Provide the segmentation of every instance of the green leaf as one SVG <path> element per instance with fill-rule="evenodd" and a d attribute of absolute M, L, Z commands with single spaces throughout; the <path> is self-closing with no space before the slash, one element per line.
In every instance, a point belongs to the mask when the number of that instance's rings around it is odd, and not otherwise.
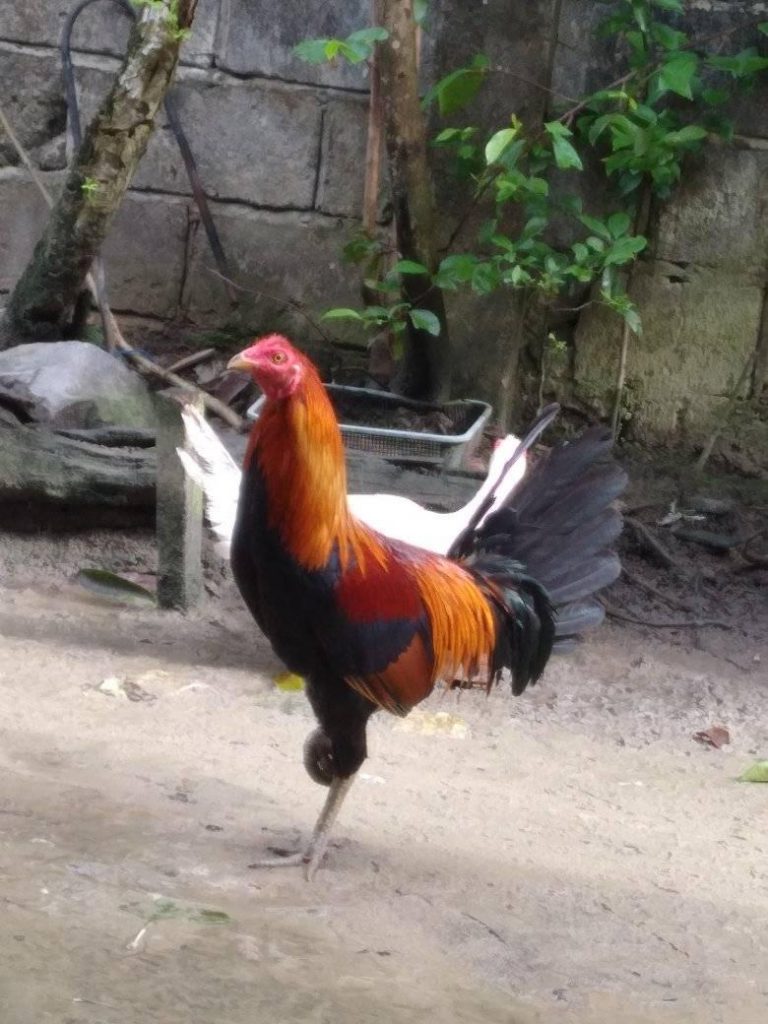
<path fill-rule="evenodd" d="M 730 73 L 733 78 L 746 78 L 768 68 L 768 58 L 760 56 L 753 46 L 733 56 L 714 56 L 706 58 L 706 62 L 710 67 Z"/>
<path fill-rule="evenodd" d="M 441 262 L 438 270 L 436 283 L 442 288 L 456 282 L 463 283 L 470 281 L 479 259 L 475 256 L 468 254 L 455 254 L 444 258 Z"/>
<path fill-rule="evenodd" d="M 484 262 L 477 265 L 473 274 L 471 284 L 474 291 L 479 294 L 488 294 L 496 288 L 499 284 L 499 274 L 497 269 L 491 262 Z"/>
<path fill-rule="evenodd" d="M 340 319 L 349 319 L 361 321 L 365 318 L 357 311 L 350 308 L 332 308 L 324 313 L 321 319 L 325 320 Z"/>
<path fill-rule="evenodd" d="M 409 317 L 414 327 L 418 330 L 422 330 L 434 336 L 439 336 L 441 332 L 441 326 L 439 318 L 433 312 L 423 309 L 411 309 L 409 313 Z"/>
<path fill-rule="evenodd" d="M 202 923 L 217 925 L 228 924 L 231 920 L 230 916 L 225 911 L 205 909 L 200 909 L 196 914 L 194 918 Z"/>
<path fill-rule="evenodd" d="M 685 45 L 688 39 L 687 35 L 659 22 L 655 22 L 652 27 L 652 34 L 654 38 L 664 49 L 671 50 L 678 50 Z"/>
<path fill-rule="evenodd" d="M 377 323 L 387 323 L 391 318 L 391 310 L 383 306 L 375 305 L 369 305 L 364 308 L 363 313 L 363 319 L 370 322 Z"/>
<path fill-rule="evenodd" d="M 501 155 L 514 140 L 519 130 L 516 128 L 507 128 L 496 132 L 489 140 L 485 147 L 485 154 L 486 164 L 489 166 L 497 162 Z"/>
<path fill-rule="evenodd" d="M 581 170 L 583 166 L 581 159 L 573 146 L 567 139 L 573 133 L 559 121 L 546 122 L 544 127 L 552 140 L 552 146 L 556 164 L 561 169 L 575 168 Z"/>
<path fill-rule="evenodd" d="M 360 43 L 371 46 L 376 42 L 381 42 L 389 39 L 389 33 L 387 29 L 375 26 L 355 31 L 347 37 L 346 42 L 353 45 Z"/>
<path fill-rule="evenodd" d="M 634 259 L 636 255 L 646 247 L 647 243 L 646 237 L 638 236 L 621 238 L 612 245 L 606 255 L 604 262 L 604 266 L 618 265 L 622 265 Z"/>
<path fill-rule="evenodd" d="M 683 13 L 683 5 L 682 0 L 651 0 L 651 3 L 655 6 L 665 10 L 672 11 L 678 13 Z"/>
<path fill-rule="evenodd" d="M 275 674 L 273 678 L 274 683 L 279 690 L 283 692 L 290 692 L 303 691 L 305 684 L 304 678 L 296 674 L 286 671 Z"/>
<path fill-rule="evenodd" d="M 512 268 L 509 278 L 510 283 L 514 286 L 524 285 L 530 282 L 531 278 L 529 274 L 525 271 L 523 267 L 517 265 Z"/>
<path fill-rule="evenodd" d="M 677 131 L 667 133 L 664 139 L 665 143 L 669 145 L 685 145 L 697 142 L 705 138 L 708 134 L 705 128 L 695 125 L 688 125 Z"/>
<path fill-rule="evenodd" d="M 701 94 L 701 98 L 707 105 L 714 106 L 718 106 L 728 101 L 730 94 L 727 89 L 704 89 Z"/>
<path fill-rule="evenodd" d="M 631 221 L 629 215 L 622 211 L 612 214 L 607 221 L 607 227 L 612 237 L 616 239 L 626 234 L 630 226 Z"/>
<path fill-rule="evenodd" d="M 694 99 L 691 86 L 698 67 L 698 56 L 690 51 L 682 51 L 672 55 L 663 65 L 658 77 L 658 83 L 661 90 L 673 92 L 687 99 Z"/>
<path fill-rule="evenodd" d="M 583 167 L 581 159 L 578 153 L 571 143 L 565 139 L 559 138 L 553 139 L 553 151 L 558 168 L 563 169 L 575 168 L 582 171 Z"/>
<path fill-rule="evenodd" d="M 316 64 L 323 63 L 327 60 L 326 51 L 326 47 L 332 41 L 327 39 L 309 39 L 301 42 L 294 47 L 294 51 L 298 57 L 306 62 Z"/>
<path fill-rule="evenodd" d="M 757 27 L 759 32 L 764 35 L 768 35 L 768 22 L 760 22 Z"/>
<path fill-rule="evenodd" d="M 629 327 L 635 334 L 640 335 L 642 332 L 642 323 L 640 315 L 638 311 L 635 307 L 631 305 L 621 311 L 621 315 Z"/>
<path fill-rule="evenodd" d="M 429 274 L 427 267 L 418 262 L 410 260 L 400 260 L 393 266 L 392 270 L 397 273 L 408 275 L 425 275 Z"/>
<path fill-rule="evenodd" d="M 458 69 L 443 78 L 430 89 L 425 96 L 423 102 L 424 107 L 437 100 L 439 111 L 442 116 L 447 116 L 464 106 L 476 95 L 483 81 L 490 62 L 484 55 L 477 55 L 467 67 Z"/>
<path fill-rule="evenodd" d="M 156 605 L 156 597 L 152 592 L 141 586 L 112 572 L 100 569 L 86 568 L 79 571 L 74 578 L 76 582 L 96 595 L 111 601 L 134 605 Z"/>
<path fill-rule="evenodd" d="M 578 218 L 582 224 L 595 234 L 609 241 L 611 240 L 612 236 L 611 232 L 607 225 L 602 221 L 587 214 L 581 214 Z"/>
<path fill-rule="evenodd" d="M 595 145 L 600 136 L 611 123 L 614 115 L 610 113 L 600 116 L 593 122 L 588 131 L 588 139 L 591 145 Z"/>
<path fill-rule="evenodd" d="M 643 33 L 647 32 L 648 28 L 648 13 L 646 0 L 630 0 L 630 2 L 634 18 L 638 26 Z"/>
<path fill-rule="evenodd" d="M 540 234 L 548 226 L 548 218 L 541 216 L 534 216 L 527 221 L 521 233 L 521 237 L 524 239 L 532 238 Z"/>
<path fill-rule="evenodd" d="M 738 781 L 757 783 L 768 783 L 768 760 L 761 760 L 756 762 L 743 772 Z"/>
<path fill-rule="evenodd" d="M 447 144 L 462 139 L 464 130 L 457 128 L 446 128 L 437 135 L 434 140 L 434 144 Z"/>
<path fill-rule="evenodd" d="M 413 8 L 414 20 L 417 25 L 423 25 L 428 14 L 428 9 L 429 5 L 428 0 L 414 0 Z"/>

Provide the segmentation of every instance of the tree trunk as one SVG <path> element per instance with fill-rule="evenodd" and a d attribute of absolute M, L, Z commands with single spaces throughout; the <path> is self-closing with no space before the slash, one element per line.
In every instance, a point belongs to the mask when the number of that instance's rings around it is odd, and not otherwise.
<path fill-rule="evenodd" d="M 51 340 L 63 338 L 89 269 L 100 248 L 149 141 L 156 115 L 172 80 L 178 59 L 181 42 L 192 22 L 197 0 L 165 0 L 142 6 L 130 37 L 126 60 L 100 110 L 91 123 L 70 168 L 61 193 L 52 210 L 44 233 L 10 298 L 4 319 L 0 324 L 0 349 L 20 340 Z"/>
<path fill-rule="evenodd" d="M 375 0 L 376 23 L 389 31 L 389 38 L 379 45 L 379 66 L 384 125 L 398 250 L 402 258 L 422 263 L 432 271 L 436 268 L 436 219 L 431 175 L 428 163 L 426 125 L 419 99 L 416 25 L 414 20 L 412 0 Z M 405 396 L 437 402 L 448 397 L 451 373 L 449 340 L 443 295 L 427 276 L 403 275 L 402 297 L 415 308 L 428 310 L 438 317 L 442 329 L 438 338 L 407 323 L 403 359 L 395 383 L 396 389 Z"/>

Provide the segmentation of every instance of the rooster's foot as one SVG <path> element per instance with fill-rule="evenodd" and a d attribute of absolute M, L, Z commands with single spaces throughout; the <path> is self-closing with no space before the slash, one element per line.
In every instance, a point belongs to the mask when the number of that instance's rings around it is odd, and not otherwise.
<path fill-rule="evenodd" d="M 354 776 L 346 778 L 335 778 L 332 782 L 324 805 L 314 829 L 312 837 L 305 851 L 283 856 L 262 859 L 249 866 L 255 868 L 269 868 L 299 866 L 304 865 L 306 881 L 312 881 L 327 850 L 331 828 L 337 816 L 344 799 L 352 784 Z"/>

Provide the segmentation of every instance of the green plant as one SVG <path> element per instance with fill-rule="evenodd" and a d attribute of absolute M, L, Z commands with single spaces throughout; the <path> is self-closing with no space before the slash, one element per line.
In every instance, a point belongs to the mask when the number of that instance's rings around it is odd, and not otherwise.
<path fill-rule="evenodd" d="M 483 296 L 500 288 L 555 297 L 596 283 L 591 301 L 606 305 L 625 321 L 625 333 L 641 331 L 640 317 L 626 291 L 626 272 L 647 245 L 640 208 L 643 195 L 669 196 L 680 177 L 682 162 L 713 132 L 730 139 L 732 127 L 721 111 L 734 86 L 750 86 L 768 63 L 753 47 L 725 56 L 707 51 L 712 40 L 694 41 L 685 30 L 683 0 L 618 0 L 600 27 L 601 33 L 618 43 L 626 68 L 613 83 L 588 95 L 545 124 L 524 125 L 516 118 L 487 136 L 475 125 L 444 127 L 433 140 L 434 146 L 451 155 L 454 173 L 471 192 L 470 204 L 488 203 L 489 215 L 468 252 L 451 251 L 459 230 L 455 231 L 435 272 L 420 263 L 402 259 L 386 271 L 381 242 L 360 233 L 345 247 L 345 258 L 362 266 L 367 287 L 392 301 L 359 309 L 337 308 L 326 311 L 325 319 L 352 319 L 371 331 L 402 331 L 408 321 L 437 336 L 440 331 L 439 319 L 415 303 L 402 301 L 402 279 L 413 274 L 445 291 L 466 287 Z M 441 117 L 454 116 L 473 99 L 489 75 L 489 59 L 478 54 L 464 67 L 456 69 L 435 84 L 424 97 L 425 106 L 435 104 Z M 568 185 L 568 175 L 581 173 L 588 157 L 599 161 L 611 187 L 613 211 L 601 217 L 587 211 Z M 343 40 L 310 40 L 296 48 L 305 59 L 366 59 L 383 30 L 369 29 Z M 552 241 L 554 220 L 568 225 L 572 243 L 559 245 Z M 768 35 L 768 23 L 760 23 L 757 30 Z"/>
<path fill-rule="evenodd" d="M 148 7 L 157 10 L 166 9 L 166 22 L 171 31 L 173 38 L 179 40 L 185 40 L 190 36 L 191 30 L 187 27 L 180 27 L 179 10 L 179 0 L 136 0 L 129 0 L 135 7 Z"/>

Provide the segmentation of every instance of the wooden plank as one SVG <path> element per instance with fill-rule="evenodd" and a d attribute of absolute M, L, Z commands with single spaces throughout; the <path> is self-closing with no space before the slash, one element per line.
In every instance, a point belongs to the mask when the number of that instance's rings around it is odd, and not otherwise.
<path fill-rule="evenodd" d="M 179 389 L 167 389 L 156 396 L 160 421 L 157 444 L 157 490 L 156 533 L 158 556 L 158 603 L 165 608 L 189 609 L 199 602 L 203 591 L 202 564 L 203 498 L 202 490 L 186 473 L 175 449 L 185 446 L 186 437 L 181 415 L 182 402 L 192 404 L 202 413 L 203 407 L 201 396 Z"/>

